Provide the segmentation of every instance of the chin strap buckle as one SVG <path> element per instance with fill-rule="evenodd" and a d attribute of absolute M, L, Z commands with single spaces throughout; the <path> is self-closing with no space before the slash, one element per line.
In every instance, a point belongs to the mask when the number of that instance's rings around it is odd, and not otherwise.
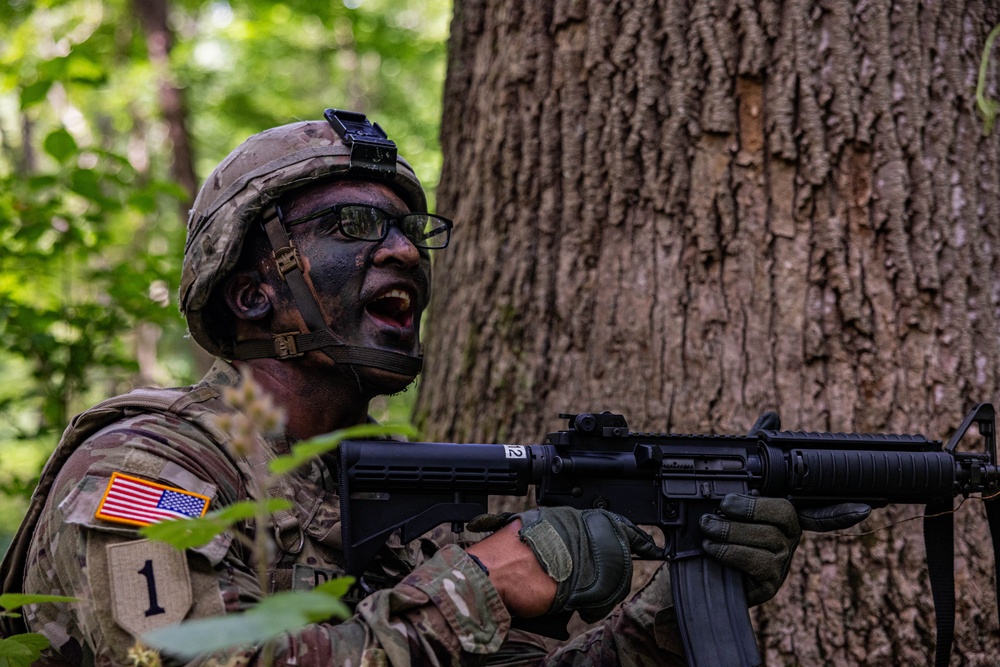
<path fill-rule="evenodd" d="M 287 246 L 281 247 L 274 250 L 274 256 L 277 267 L 282 276 L 284 276 L 291 271 L 297 269 L 302 272 L 303 268 L 299 256 L 293 243 L 290 239 Z"/>
<path fill-rule="evenodd" d="M 282 334 L 275 335 L 273 339 L 274 348 L 278 359 L 286 359 L 301 356 L 305 353 L 299 351 L 297 346 L 296 339 L 300 332 L 291 332 Z"/>

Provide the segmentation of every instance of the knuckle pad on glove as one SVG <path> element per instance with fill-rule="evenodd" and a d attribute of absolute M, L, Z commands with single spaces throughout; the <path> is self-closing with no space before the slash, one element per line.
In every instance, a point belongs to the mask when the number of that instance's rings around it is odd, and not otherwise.
<path fill-rule="evenodd" d="M 752 514 L 746 518 L 751 521 L 771 524 L 780 527 L 787 532 L 798 532 L 798 518 L 794 505 L 786 499 L 782 498 L 758 497 L 754 505 Z"/>
<path fill-rule="evenodd" d="M 727 542 L 752 548 L 774 554 L 787 550 L 789 541 L 782 531 L 776 527 L 765 524 L 742 524 L 733 522 L 725 539 Z"/>
<path fill-rule="evenodd" d="M 724 541 L 728 541 L 728 535 L 730 531 L 732 522 L 724 519 L 721 519 L 712 515 L 704 515 L 700 521 L 700 527 L 705 535 L 716 540 Z"/>
<path fill-rule="evenodd" d="M 731 493 L 724 496 L 720 504 L 720 509 L 730 518 L 746 520 L 751 519 L 754 514 L 757 498 L 746 494 Z"/>

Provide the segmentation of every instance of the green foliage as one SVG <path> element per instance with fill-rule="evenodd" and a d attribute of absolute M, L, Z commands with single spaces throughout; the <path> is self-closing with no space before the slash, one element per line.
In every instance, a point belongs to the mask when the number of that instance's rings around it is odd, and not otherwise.
<path fill-rule="evenodd" d="M 32 664 L 41 656 L 41 652 L 50 645 L 47 638 L 40 634 L 34 633 L 25 633 L 0 640 L 0 667 L 26 667 Z M 25 605 L 49 602 L 75 602 L 76 598 L 52 595 L 12 594 L 2 594 L 0 598 L 0 616 L 19 617 L 14 611 Z"/>
<path fill-rule="evenodd" d="M 318 118 L 327 106 L 364 111 L 384 127 L 428 186 L 431 201 L 441 162 L 437 142 L 449 0 L 291 0 L 287 2 L 176 0 L 168 5 L 173 44 L 168 63 L 153 61 L 134 3 L 123 0 L 61 0 L 47 3 L 21 2 L 0 3 L 0 220 L 0 450 L 0 552 L 19 521 L 36 473 L 72 415 L 99 400 L 141 384 L 177 385 L 193 381 L 201 373 L 175 305 L 186 226 L 183 214 L 193 195 L 174 181 L 173 150 L 159 92 L 165 81 L 182 91 L 186 102 L 185 126 L 193 146 L 195 170 L 202 178 L 247 135 L 300 118 Z M 283 598 L 270 598 L 252 612 L 224 621 L 223 636 L 259 639 L 247 626 L 275 632 L 346 611 L 335 596 L 318 591 L 293 612 L 281 607 Z M 161 524 L 165 540 L 182 547 L 207 540 L 241 521 L 275 511 L 282 501 L 228 507 L 196 521 Z M 44 637 L 28 634 L 0 642 L 0 665 L 30 665 L 44 646 Z M 411 395 L 379 406 L 387 415 L 407 411 Z M 309 447 L 293 453 L 285 470 L 299 466 Z M 336 441 L 328 440 L 312 451 L 327 451 Z"/>
<path fill-rule="evenodd" d="M 350 611 L 340 598 L 353 582 L 352 578 L 346 577 L 318 586 L 310 591 L 280 592 L 266 598 L 243 614 L 234 614 L 192 621 L 156 630 L 143 635 L 143 641 L 150 646 L 167 652 L 187 661 L 201 654 L 243 645 L 260 644 L 289 632 L 294 632 L 310 624 L 334 618 L 349 618 Z"/>
<path fill-rule="evenodd" d="M 269 498 L 259 501 L 243 501 L 209 513 L 205 517 L 169 520 L 145 526 L 140 529 L 140 534 L 152 540 L 167 543 L 179 550 L 199 547 L 206 544 L 219 534 L 231 529 L 238 523 L 262 515 L 269 515 L 282 509 L 291 509 L 292 505 L 288 500 L 276 498 Z"/>
<path fill-rule="evenodd" d="M 0 667 L 27 667 L 32 664 L 41 656 L 41 652 L 50 645 L 47 638 L 37 633 L 27 633 L 0 640 Z"/>
<path fill-rule="evenodd" d="M 75 602 L 76 598 L 64 596 L 52 595 L 22 594 L 9 593 L 0 595 L 0 606 L 4 611 L 0 612 L 0 615 L 9 616 L 16 615 L 11 612 L 25 605 L 54 602 Z"/>
<path fill-rule="evenodd" d="M 172 180 L 172 149 L 159 93 L 163 81 L 183 91 L 196 171 L 202 178 L 247 135 L 300 118 L 318 118 L 326 106 L 362 110 L 382 125 L 433 192 L 441 163 L 437 144 L 450 0 L 291 0 L 283 3 L 175 0 L 168 6 L 173 45 L 167 64 L 152 61 L 134 3 L 123 0 L 62 0 L 48 3 L 0 2 L 0 227 L 0 449 L 0 550 L 19 520 L 36 471 L 72 415 L 103 398 L 141 384 L 177 385 L 194 381 L 202 370 L 186 339 L 176 299 L 185 232 L 183 214 L 191 194 Z"/>

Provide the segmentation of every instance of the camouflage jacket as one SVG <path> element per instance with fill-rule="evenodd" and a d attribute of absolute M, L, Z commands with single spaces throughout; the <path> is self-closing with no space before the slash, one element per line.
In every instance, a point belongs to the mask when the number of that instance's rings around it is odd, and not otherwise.
<path fill-rule="evenodd" d="M 309 588 L 341 573 L 339 503 L 328 466 L 318 458 L 304 471 L 285 476 L 266 490 L 259 487 L 267 461 L 289 449 L 284 437 L 271 437 L 254 454 L 236 455 L 226 445 L 228 437 L 206 417 L 233 410 L 220 400 L 221 388 L 239 383 L 239 373 L 220 360 L 199 384 L 185 389 L 135 391 L 76 417 L 43 473 L 31 509 L 4 562 L 4 591 L 77 596 L 79 603 L 26 606 L 24 620 L 28 629 L 46 635 L 53 645 L 43 658 L 46 665 L 129 665 L 128 651 L 143 632 L 183 620 L 246 610 L 262 597 L 262 591 L 251 556 L 230 534 L 222 534 L 203 547 L 182 552 L 141 538 L 127 521 L 104 518 L 114 475 L 178 493 L 182 499 L 206 498 L 213 510 L 247 498 L 283 497 L 292 501 L 293 509 L 275 514 L 273 529 L 278 549 L 267 569 L 270 591 Z M 509 615 L 485 573 L 459 548 L 428 536 L 407 545 L 391 540 L 368 575 L 388 586 L 362 600 L 348 621 L 315 624 L 278 642 L 273 664 L 317 665 L 500 664 L 538 665 L 683 664 L 679 643 L 668 618 L 669 577 L 663 573 L 598 628 L 556 649 L 535 635 L 511 630 Z M 253 648 L 200 658 L 191 664 L 219 665 L 257 664 L 260 650 Z"/>

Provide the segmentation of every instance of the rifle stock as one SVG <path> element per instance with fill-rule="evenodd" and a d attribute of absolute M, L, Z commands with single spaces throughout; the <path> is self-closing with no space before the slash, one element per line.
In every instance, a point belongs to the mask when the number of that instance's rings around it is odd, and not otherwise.
<path fill-rule="evenodd" d="M 641 524 L 657 526 L 664 535 L 673 584 L 675 610 L 689 663 L 698 667 L 751 666 L 760 663 L 743 590 L 742 574 L 720 566 L 703 553 L 699 517 L 716 510 L 726 493 L 748 493 L 787 498 L 798 506 L 860 501 L 877 508 L 896 503 L 943 505 L 959 495 L 996 493 L 1000 480 L 996 457 L 995 420 L 992 404 L 977 404 L 946 445 L 919 435 L 779 431 L 777 415 L 764 414 L 749 435 L 694 435 L 630 432 L 624 416 L 605 412 L 568 415 L 569 428 L 549 434 L 541 445 L 504 445 L 346 441 L 339 446 L 338 461 L 344 555 L 346 572 L 359 577 L 394 530 L 406 542 L 441 524 L 450 523 L 455 528 L 487 510 L 490 495 L 525 496 L 533 484 L 537 505 L 608 509 Z M 983 453 L 957 452 L 957 444 L 974 423 L 986 441 Z M 938 665 L 950 655 L 951 632 L 939 617 Z M 947 598 L 948 590 L 935 584 L 935 600 Z"/>

